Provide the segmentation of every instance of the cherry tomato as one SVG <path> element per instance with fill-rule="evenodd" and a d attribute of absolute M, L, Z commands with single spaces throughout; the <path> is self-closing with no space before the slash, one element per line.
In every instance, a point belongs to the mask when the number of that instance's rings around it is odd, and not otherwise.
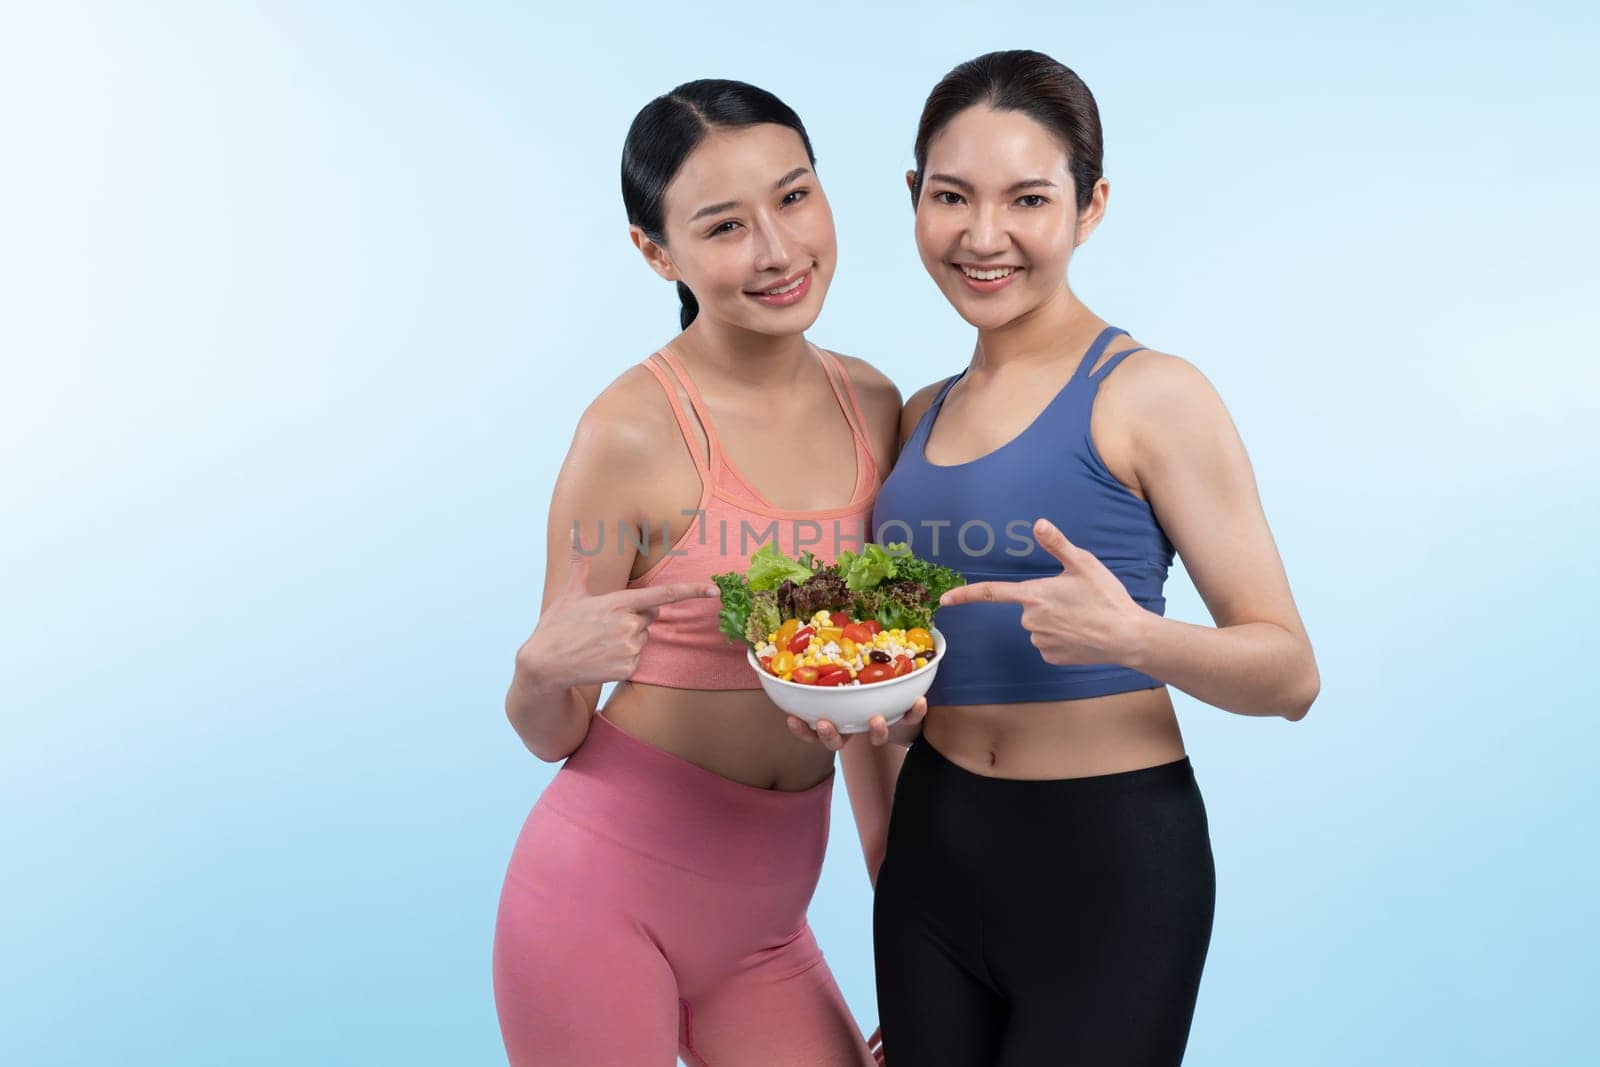
<path fill-rule="evenodd" d="M 897 677 L 898 676 L 911 673 L 914 668 L 913 660 L 909 657 L 904 655 L 900 655 L 895 657 L 891 665 Z"/>
<path fill-rule="evenodd" d="M 815 632 L 813 628 L 807 626 L 797 630 L 787 644 L 788 651 L 798 654 L 804 652 L 811 638 Z"/>
<path fill-rule="evenodd" d="M 816 683 L 819 686 L 840 686 L 848 683 L 850 679 L 850 674 L 848 670 L 841 668 L 833 668 L 820 675 Z"/>
<path fill-rule="evenodd" d="M 863 668 L 857 676 L 859 681 L 864 685 L 885 680 L 895 676 L 894 668 L 886 664 L 872 663 Z"/>
<path fill-rule="evenodd" d="M 843 638 L 848 639 L 858 644 L 871 644 L 872 632 L 866 628 L 864 624 L 858 623 L 853 623 L 843 628 Z"/>
<path fill-rule="evenodd" d="M 928 630 L 920 627 L 914 627 L 907 631 L 906 638 L 907 642 L 924 650 L 930 650 L 935 646 Z"/>
<path fill-rule="evenodd" d="M 874 637 L 884 629 L 881 624 L 876 618 L 866 620 L 860 624 L 869 630 Z"/>
<path fill-rule="evenodd" d="M 787 619 L 779 627 L 776 642 L 780 645 L 786 644 L 800 627 L 800 622 L 796 619 Z"/>
<path fill-rule="evenodd" d="M 851 620 L 848 613 L 840 611 L 835 611 L 830 614 L 831 621 L 833 626 L 842 628 L 850 624 Z"/>
<path fill-rule="evenodd" d="M 818 684 L 819 668 L 815 666 L 806 665 L 795 668 L 792 673 L 790 680 L 799 684 L 810 685 Z"/>
<path fill-rule="evenodd" d="M 770 668 L 774 673 L 781 676 L 795 669 L 798 665 L 797 658 L 793 653 L 786 651 L 780 651 L 773 658 Z"/>
<path fill-rule="evenodd" d="M 773 658 L 772 656 L 763 656 L 758 658 L 762 667 L 770 671 Z"/>

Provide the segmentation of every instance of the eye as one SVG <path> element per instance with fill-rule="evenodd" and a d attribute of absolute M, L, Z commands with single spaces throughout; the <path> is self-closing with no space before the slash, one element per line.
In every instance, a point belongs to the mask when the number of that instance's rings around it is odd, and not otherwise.
<path fill-rule="evenodd" d="M 733 228 L 739 227 L 739 223 L 733 220 L 726 220 L 711 229 L 706 236 L 713 237 L 732 232 Z"/>
<path fill-rule="evenodd" d="M 942 190 L 933 194 L 933 198 L 938 202 L 949 205 L 954 205 L 959 203 L 963 200 L 959 194 L 949 190 Z"/>
<path fill-rule="evenodd" d="M 781 206 L 787 206 L 791 204 L 796 203 L 803 199 L 809 194 L 809 190 L 805 189 L 795 189 L 786 194 L 781 202 Z"/>
<path fill-rule="evenodd" d="M 1017 202 L 1023 206 L 1032 208 L 1042 206 L 1048 202 L 1047 198 L 1041 195 L 1032 194 L 1028 194 L 1018 198 Z"/>

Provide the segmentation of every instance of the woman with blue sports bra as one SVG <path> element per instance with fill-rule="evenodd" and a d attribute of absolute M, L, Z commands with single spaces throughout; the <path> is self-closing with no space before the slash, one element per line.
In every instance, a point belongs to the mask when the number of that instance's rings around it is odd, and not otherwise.
<path fill-rule="evenodd" d="M 968 369 L 915 393 L 903 411 L 901 455 L 874 504 L 875 539 L 908 541 L 917 554 L 964 573 L 970 583 L 945 595 L 935 621 L 949 642 L 912 747 L 851 745 L 843 757 L 864 839 L 892 804 L 881 861 L 867 849 L 875 880 L 874 932 L 883 1053 L 890 1067 L 1159 1066 L 1182 1061 L 1210 938 L 1216 885 L 1205 809 L 1166 687 L 1239 715 L 1302 719 L 1319 691 L 1318 669 L 1257 495 L 1247 454 L 1214 388 L 1190 363 L 1143 347 L 1090 312 L 1066 283 L 1069 258 L 1103 218 L 1109 187 L 1101 172 L 1101 129 L 1093 95 L 1071 70 L 1039 52 L 992 52 L 955 68 L 930 93 L 918 130 L 910 184 L 920 256 L 943 294 L 979 334 Z M 1175 554 L 1180 554 L 1216 626 L 1165 620 L 1163 586 Z M 819 723 L 819 739 L 837 749 L 846 739 Z"/>

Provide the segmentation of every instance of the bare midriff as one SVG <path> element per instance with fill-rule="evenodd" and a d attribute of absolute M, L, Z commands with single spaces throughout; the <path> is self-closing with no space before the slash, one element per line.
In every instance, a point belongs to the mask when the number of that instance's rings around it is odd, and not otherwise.
<path fill-rule="evenodd" d="M 932 706 L 925 720 L 923 736 L 941 754 L 966 770 L 989 777 L 1034 780 L 1087 777 L 1144 768 L 1181 760 L 1186 753 L 1170 696 L 1165 687 L 1074 700 L 1002 704 Z"/>
<path fill-rule="evenodd" d="M 601 713 L 631 736 L 723 777 L 754 787 L 786 791 L 803 791 L 826 778 L 834 766 L 835 754 L 820 744 L 799 739 L 789 732 L 784 713 L 771 703 L 762 689 L 707 691 L 625 682 L 617 686 Z"/>

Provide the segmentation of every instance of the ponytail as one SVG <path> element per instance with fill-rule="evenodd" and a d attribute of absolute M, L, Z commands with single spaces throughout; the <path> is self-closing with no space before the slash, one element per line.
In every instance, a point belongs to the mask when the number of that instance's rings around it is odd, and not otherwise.
<path fill-rule="evenodd" d="M 692 292 L 683 282 L 679 281 L 676 285 L 681 304 L 680 315 L 681 328 L 687 329 L 698 313 L 699 307 L 698 302 Z"/>

